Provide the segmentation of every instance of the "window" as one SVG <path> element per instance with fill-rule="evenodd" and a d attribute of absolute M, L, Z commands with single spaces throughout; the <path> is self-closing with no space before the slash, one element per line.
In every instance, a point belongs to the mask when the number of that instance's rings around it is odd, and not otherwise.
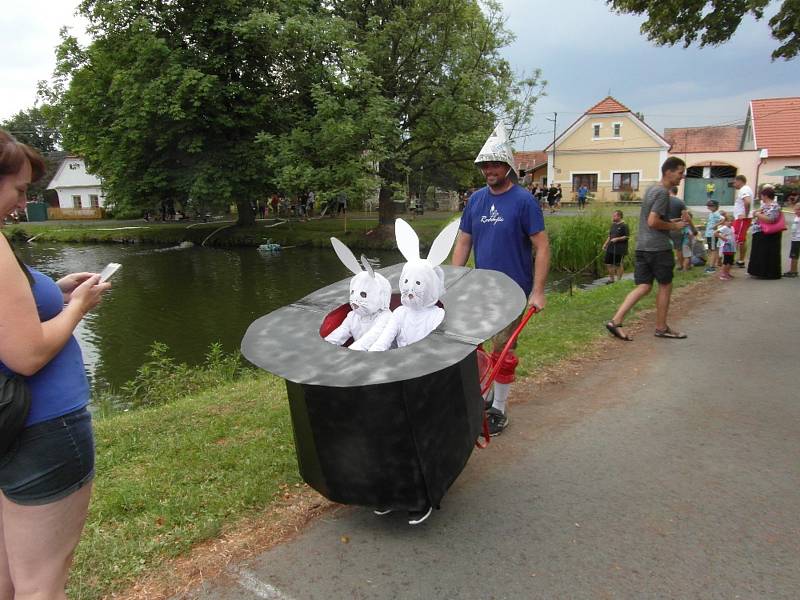
<path fill-rule="evenodd" d="M 99 208 L 99 200 L 98 195 L 89 195 L 90 203 L 91 208 Z"/>
<path fill-rule="evenodd" d="M 791 176 L 787 177 L 784 177 L 784 185 L 789 185 L 796 184 L 800 183 L 800 177 L 796 176 Z M 786 168 L 797 169 L 795 170 L 800 170 L 800 166 L 787 166 Z"/>
<path fill-rule="evenodd" d="M 635 191 L 639 189 L 639 173 L 613 173 L 613 185 L 612 187 L 613 191 Z"/>
<path fill-rule="evenodd" d="M 75 209 L 79 209 L 82 207 L 81 202 L 81 196 L 79 195 L 74 195 L 72 196 L 73 208 Z"/>
<path fill-rule="evenodd" d="M 613 133 L 614 137 L 620 137 L 621 133 L 621 123 L 614 123 L 613 126 Z"/>
<path fill-rule="evenodd" d="M 573 174 L 573 191 L 577 191 L 582 185 L 586 185 L 589 191 L 596 192 L 597 190 L 598 174 Z"/>
<path fill-rule="evenodd" d="M 601 125 L 599 124 L 594 124 L 593 127 L 593 137 L 597 138 L 600 137 L 600 133 Z"/>

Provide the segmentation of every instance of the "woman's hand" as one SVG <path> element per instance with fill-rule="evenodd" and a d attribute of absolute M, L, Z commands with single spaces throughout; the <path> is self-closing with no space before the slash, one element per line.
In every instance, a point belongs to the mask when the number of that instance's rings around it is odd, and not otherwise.
<path fill-rule="evenodd" d="M 71 291 L 69 303 L 70 306 L 77 306 L 84 315 L 97 305 L 101 300 L 102 294 L 112 287 L 110 282 L 99 283 L 100 278 L 99 274 L 90 274 L 89 278 L 85 280 Z"/>
<path fill-rule="evenodd" d="M 90 278 L 95 275 L 95 273 L 87 272 L 80 272 L 78 273 L 73 273 L 66 276 L 56 282 L 62 293 L 65 304 L 70 302 L 72 292 L 81 284 Z"/>

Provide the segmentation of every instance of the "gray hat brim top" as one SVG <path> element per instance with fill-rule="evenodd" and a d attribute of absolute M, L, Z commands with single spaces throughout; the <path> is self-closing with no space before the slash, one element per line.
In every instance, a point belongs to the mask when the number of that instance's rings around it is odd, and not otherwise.
<path fill-rule="evenodd" d="M 474 162 L 475 164 L 479 164 L 487 162 L 501 162 L 507 164 L 510 168 L 516 172 L 512 149 L 506 129 L 502 122 L 499 121 L 492 133 L 486 141 L 481 149 Z"/>
<path fill-rule="evenodd" d="M 402 348 L 379 352 L 358 352 L 328 343 L 320 336 L 319 329 L 324 317 L 343 304 L 349 293 L 349 278 L 330 285 L 254 321 L 248 329 L 241 343 L 242 354 L 256 366 L 296 383 L 337 387 L 363 386 L 412 379 L 436 372 L 447 366 L 457 363 L 474 351 L 477 345 L 497 334 L 522 312 L 526 302 L 525 295 L 519 286 L 505 274 L 495 271 L 443 265 L 446 292 L 442 298 L 446 318 L 437 329 L 421 341 Z M 403 264 L 377 270 L 390 281 L 394 294 L 399 288 L 398 281 Z"/>

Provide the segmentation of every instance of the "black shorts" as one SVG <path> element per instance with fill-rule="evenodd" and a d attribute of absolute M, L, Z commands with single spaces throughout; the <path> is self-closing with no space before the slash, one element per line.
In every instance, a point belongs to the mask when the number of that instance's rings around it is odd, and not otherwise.
<path fill-rule="evenodd" d="M 733 265 L 734 263 L 734 254 L 732 253 L 723 253 L 723 265 Z"/>
<path fill-rule="evenodd" d="M 635 255 L 634 284 L 652 284 L 654 279 L 660 284 L 668 284 L 672 282 L 673 278 L 673 272 L 675 259 L 673 250 L 664 250 L 660 251 L 636 251 Z"/>
<path fill-rule="evenodd" d="M 616 251 L 612 248 L 608 248 L 605 253 L 604 264 L 607 265 L 612 265 L 616 266 L 620 265 L 622 261 L 627 253 L 623 252 Z"/>
<path fill-rule="evenodd" d="M 789 257 L 792 259 L 796 259 L 800 258 L 800 241 L 791 241 L 790 252 Z"/>
<path fill-rule="evenodd" d="M 23 505 L 39 505 L 51 503 L 66 497 L 93 480 L 95 452 L 91 416 L 87 409 L 83 409 L 25 428 L 0 461 L 0 489 L 10 501 Z"/>
<path fill-rule="evenodd" d="M 718 250 L 719 246 L 719 239 L 715 237 L 706 237 L 707 245 L 708 250 L 711 251 Z"/>

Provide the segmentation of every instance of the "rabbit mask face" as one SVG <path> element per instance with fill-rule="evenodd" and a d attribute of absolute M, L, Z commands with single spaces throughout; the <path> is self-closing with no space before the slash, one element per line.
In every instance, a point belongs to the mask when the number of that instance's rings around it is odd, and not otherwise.
<path fill-rule="evenodd" d="M 395 231 L 398 248 L 408 261 L 402 271 L 399 283 L 402 304 L 412 309 L 426 308 L 434 305 L 444 293 L 444 273 L 439 266 L 448 256 L 457 235 L 459 222 L 454 220 L 438 234 L 432 245 L 426 260 L 419 257 L 419 240 L 417 235 L 408 223 L 401 219 L 397 219 L 395 223 Z"/>
<path fill-rule="evenodd" d="M 381 310 L 388 310 L 391 293 L 389 281 L 379 274 L 370 275 L 365 270 L 351 278 L 349 302 L 353 311 L 360 316 L 367 317 Z"/>
<path fill-rule="evenodd" d="M 349 304 L 354 312 L 361 317 L 368 317 L 382 310 L 388 310 L 391 297 L 391 285 L 387 279 L 379 273 L 375 273 L 363 254 L 360 263 L 346 246 L 336 238 L 331 238 L 332 245 L 337 255 L 344 265 L 355 275 L 350 282 Z"/>
<path fill-rule="evenodd" d="M 399 282 L 402 305 L 415 310 L 432 306 L 439 300 L 444 291 L 443 274 L 440 268 L 435 269 L 426 259 L 406 263 L 402 271 Z"/>

